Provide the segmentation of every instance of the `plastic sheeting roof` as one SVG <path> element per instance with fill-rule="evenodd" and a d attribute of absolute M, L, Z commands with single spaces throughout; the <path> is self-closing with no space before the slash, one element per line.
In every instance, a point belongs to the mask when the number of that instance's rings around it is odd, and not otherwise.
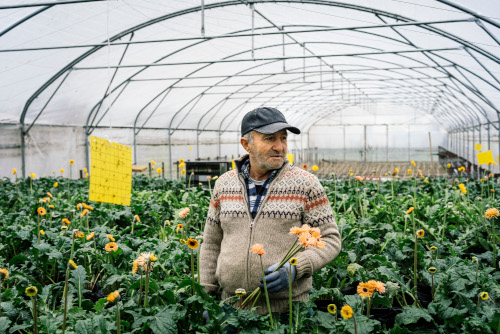
<path fill-rule="evenodd" d="M 437 122 L 449 130 L 489 123 L 498 129 L 500 101 L 500 1 L 411 0 L 331 1 L 324 0 L 228 1 L 195 0 L 175 1 L 156 0 L 80 1 L 19 1 L 1 0 L 0 6 L 0 123 L 19 123 L 26 134 L 34 123 L 85 126 L 89 135 L 96 126 L 134 127 L 138 133 L 141 127 L 155 128 L 237 131 L 242 112 L 264 104 L 283 110 L 289 122 L 308 128 L 340 110 L 354 106 L 369 110 L 371 105 L 382 103 L 409 106 L 433 116 Z"/>

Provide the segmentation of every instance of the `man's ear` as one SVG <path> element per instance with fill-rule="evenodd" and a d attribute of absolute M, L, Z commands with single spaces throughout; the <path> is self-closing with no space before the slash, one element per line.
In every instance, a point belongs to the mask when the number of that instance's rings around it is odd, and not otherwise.
<path fill-rule="evenodd" d="M 242 137 L 241 136 L 240 142 L 244 149 L 249 153 L 250 153 L 250 144 L 248 140 L 246 138 Z"/>

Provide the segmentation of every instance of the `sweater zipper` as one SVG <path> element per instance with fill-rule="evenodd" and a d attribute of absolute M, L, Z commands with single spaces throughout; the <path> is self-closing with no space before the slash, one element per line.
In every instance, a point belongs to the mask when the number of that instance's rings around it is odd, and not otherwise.
<path fill-rule="evenodd" d="M 242 181 L 240 177 L 238 177 L 243 186 L 244 192 L 245 205 L 251 219 L 250 226 L 250 232 L 247 252 L 246 257 L 246 281 L 247 279 L 246 285 L 249 286 L 250 279 L 249 278 L 249 257 L 252 239 L 253 229 L 254 224 L 258 217 L 265 203 L 270 195 L 270 191 L 273 185 L 282 173 L 284 168 L 283 168 L 273 180 L 269 186 L 265 197 L 260 205 L 259 209 L 257 212 L 255 219 L 252 219 L 249 209 L 248 196 L 246 189 L 246 184 Z"/>

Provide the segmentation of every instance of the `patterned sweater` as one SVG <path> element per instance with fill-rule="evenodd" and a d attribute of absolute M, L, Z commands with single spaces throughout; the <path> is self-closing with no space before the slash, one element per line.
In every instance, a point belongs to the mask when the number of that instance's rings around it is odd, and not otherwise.
<path fill-rule="evenodd" d="M 328 199 L 317 177 L 286 162 L 272 182 L 253 222 L 250 216 L 245 182 L 239 170 L 232 170 L 219 177 L 215 184 L 204 231 L 204 239 L 201 249 L 200 269 L 201 283 L 209 294 L 215 295 L 221 287 L 223 300 L 234 295 L 236 289 L 243 288 L 248 292 L 253 291 L 260 283 L 262 272 L 259 256 L 250 252 L 250 247 L 258 243 L 263 245 L 266 253 L 262 258 L 264 269 L 282 260 L 297 238 L 289 233 L 291 227 L 307 224 L 313 227 L 319 227 L 326 246 L 322 249 L 304 249 L 296 255 L 298 262 L 296 266 L 297 274 L 292 286 L 294 301 L 309 301 L 309 292 L 312 287 L 312 274 L 326 265 L 339 254 L 341 246 L 340 237 Z M 288 310 L 288 289 L 270 294 L 271 308 L 273 312 L 284 312 Z M 261 296 L 258 306 L 257 313 L 267 314 L 265 298 Z M 238 160 L 239 165 L 248 158 L 247 154 Z"/>

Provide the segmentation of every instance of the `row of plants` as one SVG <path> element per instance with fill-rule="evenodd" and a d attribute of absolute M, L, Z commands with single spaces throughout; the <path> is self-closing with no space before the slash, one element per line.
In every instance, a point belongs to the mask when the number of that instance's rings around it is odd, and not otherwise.
<path fill-rule="evenodd" d="M 194 184 L 138 175 L 133 178 L 131 207 L 102 203 L 88 203 L 88 179 L 73 180 L 62 177 L 2 179 L 0 186 L 0 333 L 217 333 L 225 330 L 243 333 L 460 333 L 500 333 L 500 277 L 498 253 L 498 201 L 496 195 L 500 188 L 496 178 L 487 175 L 482 180 L 463 179 L 431 179 L 415 173 L 402 179 L 392 170 L 386 182 L 370 181 L 354 175 L 346 180 L 332 176 L 322 182 L 330 201 L 342 237 L 342 250 L 337 258 L 314 275 L 310 303 L 293 303 L 289 314 L 260 315 L 250 310 L 256 291 L 237 291 L 228 301 L 207 295 L 199 282 L 199 250 L 214 180 L 210 180 L 208 189 Z M 291 252 L 284 262 L 294 260 Z"/>

